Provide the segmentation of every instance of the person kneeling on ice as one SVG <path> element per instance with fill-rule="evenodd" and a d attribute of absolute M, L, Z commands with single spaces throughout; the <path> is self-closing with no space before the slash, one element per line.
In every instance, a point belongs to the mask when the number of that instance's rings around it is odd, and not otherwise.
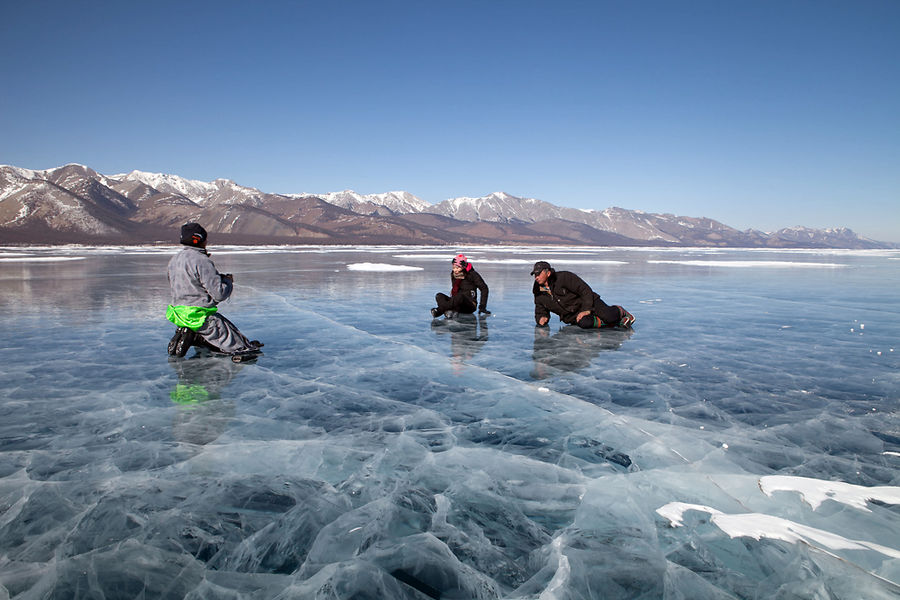
<path fill-rule="evenodd" d="M 533 290 L 535 307 L 535 320 L 538 326 L 547 326 L 551 312 L 557 314 L 564 323 L 577 325 L 582 328 L 620 327 L 631 327 L 635 320 L 634 316 L 619 305 L 609 306 L 590 287 L 587 283 L 574 273 L 566 271 L 555 271 L 548 262 L 539 261 L 534 264 L 531 274 L 534 278 Z"/>
<path fill-rule="evenodd" d="M 215 351 L 230 355 L 237 361 L 244 357 L 258 353 L 262 343 L 248 340 L 233 323 L 217 312 L 217 304 L 227 299 L 233 291 L 233 276 L 229 274 L 220 274 L 206 251 L 207 233 L 203 227 L 196 223 L 188 223 L 182 226 L 180 243 L 186 246 L 168 262 L 167 275 L 172 293 L 172 302 L 167 308 L 166 317 L 178 327 L 169 344 L 168 351 L 170 355 L 184 356 L 191 345 L 205 346 Z"/>
<path fill-rule="evenodd" d="M 490 311 L 486 309 L 489 290 L 482 277 L 476 272 L 463 254 L 458 254 L 452 261 L 451 284 L 451 296 L 441 293 L 436 294 L 435 299 L 438 306 L 431 309 L 431 313 L 434 318 L 444 315 L 448 318 L 453 318 L 458 313 L 470 314 L 474 313 L 477 306 L 479 314 L 491 315 Z M 480 305 L 477 301 L 477 290 L 481 292 Z"/>

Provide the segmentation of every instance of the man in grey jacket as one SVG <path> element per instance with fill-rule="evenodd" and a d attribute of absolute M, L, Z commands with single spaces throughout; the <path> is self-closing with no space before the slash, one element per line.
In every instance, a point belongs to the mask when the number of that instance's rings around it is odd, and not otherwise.
<path fill-rule="evenodd" d="M 168 347 L 169 355 L 184 356 L 191 345 L 204 345 L 216 351 L 231 355 L 238 362 L 248 355 L 257 354 L 263 343 L 248 340 L 233 323 L 217 312 L 217 304 L 227 299 L 233 291 L 233 276 L 229 274 L 220 274 L 206 251 L 207 233 L 203 227 L 196 223 L 187 223 L 181 227 L 181 242 L 185 247 L 169 261 L 167 269 L 168 280 L 172 291 L 172 302 L 167 309 L 166 315 L 178 328 Z"/>

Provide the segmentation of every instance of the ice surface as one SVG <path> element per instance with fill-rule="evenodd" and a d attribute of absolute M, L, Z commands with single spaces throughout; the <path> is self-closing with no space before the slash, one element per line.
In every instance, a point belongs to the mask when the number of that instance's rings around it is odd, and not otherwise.
<path fill-rule="evenodd" d="M 173 328 L 162 315 L 169 296 L 164 266 L 176 247 L 0 248 L 0 303 L 3 333 L 0 415 L 0 597 L 23 598 L 895 598 L 900 597 L 900 419 L 899 305 L 896 296 L 900 252 L 739 251 L 716 249 L 217 247 L 211 239 L 211 255 L 222 271 L 235 274 L 235 295 L 219 309 L 247 334 L 266 343 L 263 356 L 248 365 L 197 353 L 171 360 L 164 350 Z M 534 328 L 530 267 L 539 258 L 580 273 L 609 303 L 622 304 L 638 317 L 634 330 L 583 331 L 551 321 L 551 328 Z M 450 258 L 463 251 L 490 286 L 490 315 L 431 320 L 434 293 L 448 291 Z M 754 263 L 754 268 L 715 268 L 690 261 Z"/>

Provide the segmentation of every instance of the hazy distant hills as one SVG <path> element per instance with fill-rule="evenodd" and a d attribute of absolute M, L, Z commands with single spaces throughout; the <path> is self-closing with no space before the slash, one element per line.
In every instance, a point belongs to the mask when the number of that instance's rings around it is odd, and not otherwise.
<path fill-rule="evenodd" d="M 320 194 L 271 194 L 224 179 L 207 182 L 188 180 L 177 176 L 136 171 L 127 174 L 103 175 L 85 166 L 72 164 L 53 169 L 38 171 L 0 165 L 0 243 L 176 243 L 180 225 L 188 221 L 200 222 L 215 236 L 213 243 L 373 244 L 541 244 L 823 248 L 891 248 L 895 245 L 862 238 L 847 228 L 821 230 L 795 226 L 770 233 L 753 230 L 740 231 L 708 218 L 679 216 L 613 208 L 597 211 L 561 207 L 536 199 L 515 197 L 500 191 L 480 198 L 455 198 L 431 205 L 405 191 L 363 195 L 348 191 Z"/>

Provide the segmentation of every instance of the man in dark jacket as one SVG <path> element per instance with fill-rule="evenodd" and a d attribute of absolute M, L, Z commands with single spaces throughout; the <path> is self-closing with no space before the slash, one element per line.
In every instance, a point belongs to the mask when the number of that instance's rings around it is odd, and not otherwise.
<path fill-rule="evenodd" d="M 452 261 L 451 284 L 451 296 L 441 293 L 436 294 L 435 299 L 438 306 L 431 309 L 431 314 L 435 318 L 445 315 L 449 318 L 455 317 L 456 313 L 473 314 L 478 307 L 479 314 L 491 315 L 490 311 L 486 309 L 489 290 L 482 277 L 476 272 L 463 254 L 459 254 Z M 480 304 L 477 300 L 477 291 L 480 291 Z"/>
<path fill-rule="evenodd" d="M 184 356 L 191 345 L 204 345 L 212 349 L 232 356 L 236 362 L 248 354 L 257 353 L 263 343 L 248 340 L 233 323 L 217 312 L 217 304 L 227 299 L 233 291 L 233 276 L 229 274 L 220 274 L 206 251 L 207 231 L 197 223 L 187 223 L 181 227 L 181 244 L 186 246 L 168 262 L 167 274 L 172 293 L 172 303 L 167 307 L 166 317 L 178 327 L 169 345 L 169 355 Z"/>
<path fill-rule="evenodd" d="M 557 314 L 564 323 L 577 325 L 583 329 L 615 326 L 630 327 L 635 320 L 634 316 L 619 305 L 609 306 L 576 274 L 566 271 L 555 271 L 548 262 L 539 261 L 534 264 L 531 274 L 534 278 L 533 290 L 535 307 L 535 320 L 538 326 L 547 326 L 551 312 Z"/>

